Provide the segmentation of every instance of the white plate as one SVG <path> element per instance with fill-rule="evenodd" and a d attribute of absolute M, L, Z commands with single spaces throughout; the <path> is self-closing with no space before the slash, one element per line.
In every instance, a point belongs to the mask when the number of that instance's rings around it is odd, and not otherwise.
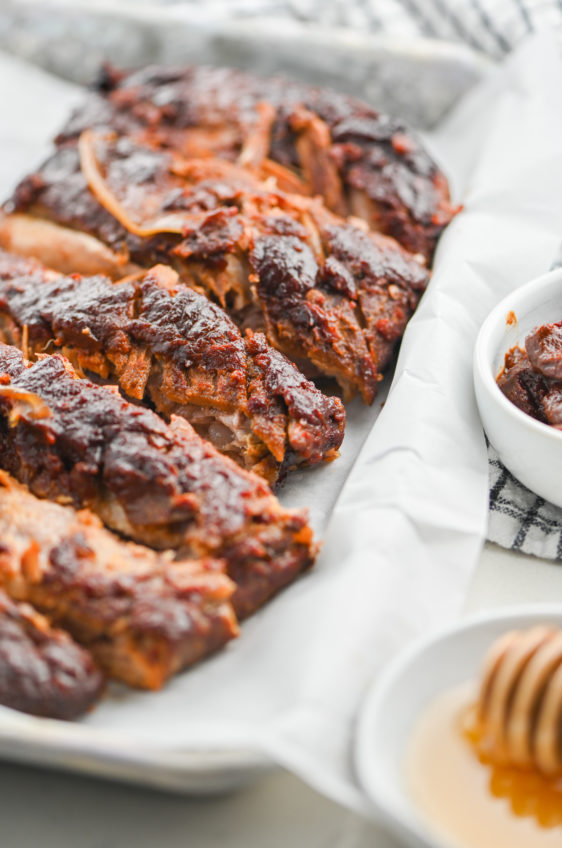
<path fill-rule="evenodd" d="M 560 471 L 562 460 L 562 432 L 527 415 L 506 398 L 497 385 L 496 378 L 504 364 L 505 354 L 515 346 L 523 346 L 527 334 L 536 326 L 562 320 L 562 269 L 559 268 L 531 281 L 504 298 L 492 311 L 482 326 L 476 342 L 474 356 L 474 382 L 477 402 L 485 431 L 504 465 L 526 486 L 550 502 L 562 508 L 562 485 Z"/>
<path fill-rule="evenodd" d="M 45 3 L 5 3 L 0 10 L 0 45 L 25 58 L 32 54 L 41 65 L 68 75 L 80 69 L 87 77 L 106 54 L 123 65 L 149 61 L 202 61 L 238 65 L 262 72 L 282 71 L 313 82 L 332 84 L 388 106 L 392 103 L 420 126 L 433 124 L 469 87 L 483 77 L 490 64 L 465 47 L 422 39 L 404 42 L 339 30 L 324 29 L 313 32 L 302 26 L 265 21 L 205 26 L 173 19 L 176 11 L 148 5 L 121 7 L 115 15 L 91 2 L 76 3 L 62 2 L 45 7 Z M 212 750 L 172 751 L 128 743 L 117 735 L 89 726 L 36 719 L 0 708 L 0 757 L 192 793 L 224 791 L 257 776 L 273 765 L 264 755 L 250 750 L 218 747 Z M 115 52 L 115 44 L 121 44 L 118 58 Z M 29 153 L 29 166 L 36 153 Z"/>
<path fill-rule="evenodd" d="M 435 835 L 419 813 L 405 786 L 404 767 L 405 754 L 414 725 L 428 703 L 445 690 L 477 676 L 485 653 L 493 641 L 504 632 L 546 622 L 562 626 L 562 605 L 515 607 L 511 610 L 478 615 L 419 642 L 393 660 L 368 693 L 360 717 L 356 739 L 355 760 L 359 779 L 374 808 L 374 812 L 400 840 L 416 848 L 454 848 L 441 836 Z"/>
<path fill-rule="evenodd" d="M 166 750 L 156 746 L 138 745 L 123 739 L 119 734 L 92 728 L 85 734 L 83 725 L 29 716 L 0 706 L 0 758 L 65 770 L 177 792 L 197 795 L 219 793 L 238 787 L 260 776 L 275 766 L 263 754 L 246 749 L 184 750 Z"/>

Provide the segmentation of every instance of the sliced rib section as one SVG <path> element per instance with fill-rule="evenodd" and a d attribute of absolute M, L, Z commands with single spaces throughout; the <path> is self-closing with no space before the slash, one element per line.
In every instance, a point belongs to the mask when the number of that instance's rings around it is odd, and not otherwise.
<path fill-rule="evenodd" d="M 67 633 L 51 626 L 47 619 L 27 604 L 14 602 L 0 589 L 0 704 L 11 708 L 38 716 L 70 720 L 78 717 L 92 707 L 102 694 L 104 679 L 89 653 L 73 641 Z"/>
<path fill-rule="evenodd" d="M 87 510 L 77 512 L 71 507 L 39 499 L 4 472 L 0 472 L 0 584 L 13 599 L 30 603 L 56 625 L 63 628 L 92 653 L 100 667 L 110 676 L 135 687 L 157 689 L 173 674 L 216 650 L 237 634 L 238 628 L 230 602 L 235 587 L 224 572 L 224 564 L 210 559 L 172 561 L 172 553 L 161 553 L 121 540 L 102 526 L 98 518 Z M 63 647 L 69 643 L 60 636 Z"/>
<path fill-rule="evenodd" d="M 76 274 L 64 277 L 43 267 L 37 262 L 0 252 L 0 340 L 21 347 L 28 358 L 58 347 L 82 374 L 118 384 L 124 395 L 135 401 L 148 403 L 164 416 L 182 415 L 220 450 L 274 484 L 289 470 L 334 459 L 343 438 L 345 413 L 340 399 L 323 395 L 284 355 L 269 346 L 261 333 L 244 336 L 222 310 L 201 294 L 177 284 L 177 273 L 163 265 L 115 284 L 107 276 L 81 277 Z"/>
<path fill-rule="evenodd" d="M 34 255 L 62 270 L 92 271 L 92 242 L 99 244 L 100 270 L 118 279 L 132 265 L 148 267 L 162 260 L 174 266 L 184 284 L 203 291 L 223 306 L 242 329 L 264 330 L 269 342 L 311 374 L 335 378 L 348 398 L 359 392 L 367 403 L 373 401 L 379 380 L 429 280 L 428 271 L 394 241 L 332 215 L 319 200 L 281 192 L 273 184 L 261 182 L 245 169 L 218 159 L 185 160 L 164 151 L 137 145 L 128 139 L 85 132 L 77 144 L 59 149 L 40 170 L 23 181 L 6 207 L 10 213 L 0 224 L 0 244 L 16 252 Z M 114 258 L 113 268 L 108 268 L 108 251 Z M 84 234 L 90 239 L 87 250 L 83 244 Z"/>
<path fill-rule="evenodd" d="M 227 562 L 228 572 L 237 585 L 233 603 L 238 614 L 249 614 L 312 563 L 316 550 L 305 513 L 283 510 L 262 478 L 245 471 L 198 436 L 185 420 L 174 416 L 168 425 L 155 413 L 126 401 L 115 391 L 78 378 L 69 362 L 59 355 L 47 356 L 30 365 L 15 347 L 0 344 L 0 465 L 41 497 L 92 509 L 108 526 L 141 543 L 157 549 L 172 548 L 194 557 L 223 557 Z"/>
<path fill-rule="evenodd" d="M 343 438 L 345 413 L 340 399 L 324 395 L 281 353 L 268 345 L 262 333 L 243 335 L 222 310 L 200 294 L 177 284 L 177 273 L 162 265 L 113 285 L 108 277 L 61 276 L 36 262 L 0 252 L 0 339 L 24 349 L 27 358 L 58 347 L 80 372 L 117 384 L 129 399 L 148 403 L 165 416 L 181 415 L 222 452 L 274 483 L 289 470 L 334 459 Z"/>

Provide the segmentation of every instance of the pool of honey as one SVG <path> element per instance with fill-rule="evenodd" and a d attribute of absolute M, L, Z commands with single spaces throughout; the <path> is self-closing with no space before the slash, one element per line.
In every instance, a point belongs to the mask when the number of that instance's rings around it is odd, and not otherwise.
<path fill-rule="evenodd" d="M 429 705 L 416 724 L 408 747 L 405 766 L 406 780 L 411 796 L 431 830 L 449 843 L 462 848 L 562 848 L 562 780 L 550 781 L 536 773 L 490 763 L 478 752 L 478 735 L 474 725 L 469 719 L 470 704 L 475 700 L 472 684 L 464 684 L 440 695 Z"/>

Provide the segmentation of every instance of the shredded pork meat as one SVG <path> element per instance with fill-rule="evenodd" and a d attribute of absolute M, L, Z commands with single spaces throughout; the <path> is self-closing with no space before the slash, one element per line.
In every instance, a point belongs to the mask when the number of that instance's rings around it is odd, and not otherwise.
<path fill-rule="evenodd" d="M 107 250 L 112 251 L 116 260 L 110 275 L 118 279 L 129 264 L 147 267 L 163 260 L 174 267 L 185 285 L 203 291 L 224 306 L 240 327 L 265 331 L 269 343 L 286 354 L 309 374 L 335 378 L 348 398 L 359 392 L 367 403 L 373 400 L 382 374 L 430 278 L 425 268 L 392 240 L 332 215 L 319 200 L 283 193 L 237 165 L 218 159 L 184 160 L 168 152 L 138 145 L 127 138 L 95 135 L 86 130 L 77 145 L 60 148 L 38 171 L 23 181 L 6 207 L 8 214 L 0 224 L 0 243 L 7 248 L 49 259 L 59 271 L 68 270 L 67 247 L 73 232 L 100 241 L 101 270 L 107 272 Z M 59 258 L 55 255 L 53 225 L 59 226 L 63 247 Z M 73 252 L 74 271 L 82 271 L 80 241 Z M 50 234 L 45 239 L 36 236 L 40 220 L 44 220 Z M 92 251 L 85 253 L 85 267 L 92 269 Z"/>
<path fill-rule="evenodd" d="M 360 215 L 371 228 L 396 238 L 409 251 L 422 254 L 430 262 L 439 235 L 454 215 L 446 179 L 414 133 L 402 123 L 347 95 L 281 78 L 259 78 L 235 69 L 202 67 L 167 68 L 152 66 L 128 74 L 106 66 L 96 91 L 78 108 L 58 137 L 59 144 L 66 144 L 91 127 L 110 129 L 153 146 L 164 147 L 190 158 L 216 155 L 254 169 L 260 177 L 275 174 L 282 189 L 321 196 L 328 207 L 339 215 Z"/>

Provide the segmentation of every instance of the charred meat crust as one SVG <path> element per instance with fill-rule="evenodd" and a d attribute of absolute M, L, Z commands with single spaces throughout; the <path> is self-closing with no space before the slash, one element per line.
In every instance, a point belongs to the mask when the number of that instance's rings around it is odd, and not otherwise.
<path fill-rule="evenodd" d="M 391 244 L 377 243 L 374 236 L 352 227 L 333 226 L 323 229 L 323 242 L 327 257 L 323 264 L 318 261 L 310 247 L 292 236 L 262 237 L 256 241 L 252 254 L 252 264 L 260 278 L 257 285 L 270 333 L 298 354 L 309 359 L 326 373 L 338 374 L 345 368 L 346 376 L 352 384 L 363 386 L 363 396 L 368 401 L 390 359 L 396 343 L 401 337 L 427 283 L 426 273 L 400 250 Z M 340 319 L 336 335 L 333 318 L 334 314 Z"/>
<path fill-rule="evenodd" d="M 292 191 L 322 195 L 328 207 L 340 215 L 352 214 L 364 217 L 372 228 L 395 238 L 407 249 L 431 259 L 439 235 L 453 216 L 446 179 L 414 134 L 400 122 L 347 95 L 280 78 L 259 79 L 239 70 L 204 67 L 164 68 L 152 66 L 128 75 L 108 68 L 100 78 L 99 89 L 80 106 L 58 137 L 59 144 L 67 143 L 89 127 L 106 127 L 157 146 L 170 148 L 189 156 L 216 155 L 241 162 L 286 181 Z"/>
<path fill-rule="evenodd" d="M 283 510 L 261 477 L 245 471 L 200 438 L 185 420 L 174 417 L 168 425 L 155 413 L 127 402 L 112 390 L 78 378 L 69 363 L 60 355 L 48 356 L 28 365 L 18 349 L 0 344 L 0 465 L 39 496 L 93 509 L 107 525 L 129 537 L 158 549 L 174 548 L 190 556 L 223 557 L 227 562 L 228 573 L 238 585 L 232 602 L 238 615 L 248 615 L 313 562 L 316 549 L 304 513 Z"/>
<path fill-rule="evenodd" d="M 68 634 L 52 627 L 46 619 L 27 604 L 15 603 L 0 589 L 0 703 L 5 706 L 38 716 L 70 720 L 78 717 L 94 705 L 101 695 L 104 687 L 104 679 L 89 653 L 74 642 Z"/>
<path fill-rule="evenodd" d="M 92 513 L 38 499 L 4 472 L 0 472 L 0 583 L 12 598 L 30 603 L 58 626 L 62 627 L 93 654 L 100 666 L 110 676 L 134 686 L 153 689 L 160 687 L 169 676 L 214 651 L 237 634 L 237 625 L 230 601 L 235 586 L 224 572 L 224 563 L 212 560 L 192 560 L 172 561 L 172 553 L 160 553 L 121 540 L 105 529 Z"/>
<path fill-rule="evenodd" d="M 150 402 L 159 413 L 184 415 L 200 433 L 247 468 L 257 471 L 272 484 L 291 467 L 317 463 L 335 456 L 343 438 L 345 415 L 340 399 L 327 397 L 304 378 L 288 359 L 268 345 L 262 333 L 244 337 L 223 311 L 198 292 L 176 285 L 176 274 L 163 266 L 115 284 L 107 277 L 60 276 L 31 260 L 0 253 L 0 339 L 24 348 L 27 356 L 59 348 L 83 372 L 118 384 L 125 395 L 133 400 Z"/>
<path fill-rule="evenodd" d="M 174 218 L 176 232 L 163 231 L 144 237 L 127 229 L 95 199 L 83 173 L 77 146 L 64 147 L 53 155 L 37 173 L 23 180 L 5 209 L 12 213 L 27 213 L 93 235 L 114 251 L 144 267 L 163 261 L 173 264 L 185 284 L 201 289 L 225 306 L 237 324 L 265 330 L 269 343 L 316 373 L 336 378 L 348 398 L 359 391 L 366 402 L 373 401 L 381 375 L 429 279 L 428 271 L 392 240 L 332 216 L 319 201 L 285 194 L 270 188 L 239 167 L 218 160 L 180 161 L 167 152 L 140 147 L 126 138 L 96 138 L 95 150 L 107 185 L 130 219 L 167 222 Z M 5 246 L 9 240 L 10 215 L 0 227 L 0 239 Z M 76 262 L 80 271 L 80 251 L 76 250 Z M 115 276 L 120 276 L 120 265 L 116 263 Z"/>

